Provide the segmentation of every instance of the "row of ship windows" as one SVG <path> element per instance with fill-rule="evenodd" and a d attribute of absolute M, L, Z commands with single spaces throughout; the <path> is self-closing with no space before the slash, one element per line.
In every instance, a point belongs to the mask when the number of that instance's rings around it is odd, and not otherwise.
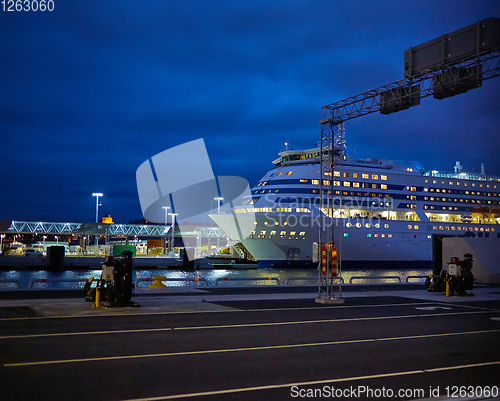
<path fill-rule="evenodd" d="M 482 187 L 486 186 L 486 188 L 490 188 L 491 187 L 496 189 L 497 187 L 497 185 L 493 184 L 485 184 L 479 183 L 481 184 L 477 184 L 478 186 L 482 188 Z M 451 181 L 450 182 L 449 180 L 448 185 L 455 185 L 460 186 L 461 184 L 460 182 L 456 181 L 457 182 Z M 438 183 L 437 180 L 432 180 L 433 185 Z M 474 183 L 470 183 L 472 187 L 475 187 L 477 185 Z M 426 178 L 425 183 L 429 183 L 430 181 L 431 180 L 427 179 Z M 468 186 L 469 183 L 465 182 L 463 184 L 464 186 Z M 445 184 L 445 181 L 441 181 L 440 184 Z"/>
<path fill-rule="evenodd" d="M 495 228 L 473 227 L 466 227 L 456 226 L 458 227 L 452 226 L 433 226 L 432 230 L 441 230 L 450 231 L 448 230 L 455 231 L 474 231 L 479 232 L 477 231 L 484 232 L 495 232 L 496 230 Z"/>
<path fill-rule="evenodd" d="M 479 195 L 488 196 L 498 196 L 498 193 L 494 192 L 493 193 L 489 192 L 471 191 L 467 190 L 463 191 L 455 190 L 448 189 L 450 190 L 439 188 L 425 188 L 424 186 L 423 191 L 426 192 L 431 192 L 454 193 L 458 193 L 468 195 L 476 195 L 481 196 Z M 412 191 L 416 191 L 416 187 L 411 187 L 411 190 Z M 410 187 L 407 187 L 408 190 Z"/>
<path fill-rule="evenodd" d="M 495 228 L 473 227 L 437 226 L 433 226 L 433 230 L 458 231 L 492 232 L 495 232 Z M 368 233 L 366 237 L 383 238 L 393 238 L 393 234 L 379 233 Z M 288 237 L 296 237 L 305 238 L 306 232 L 301 230 L 297 235 L 297 231 L 291 231 L 288 233 Z M 267 236 L 267 230 L 261 230 L 258 235 L 258 239 Z M 281 230 L 278 234 L 282 237 L 287 237 L 287 230 Z M 418 230 L 420 226 L 416 225 L 408 225 L 407 229 L 413 229 Z M 270 230 L 268 236 L 271 237 L 275 235 L 279 232 L 276 230 Z M 251 231 L 250 235 L 253 239 L 253 236 L 257 235 L 257 231 Z M 357 222 L 356 227 L 361 229 L 361 224 Z M 348 237 L 349 233 L 344 233 L 343 236 Z M 427 238 L 431 238 L 431 235 L 427 235 Z"/>
<path fill-rule="evenodd" d="M 479 200 L 458 198 L 433 197 L 429 197 L 425 196 L 423 199 L 426 201 L 430 200 L 431 201 L 453 202 L 462 202 L 469 203 L 469 201 L 472 203 L 486 203 L 486 201 L 484 199 L 483 201 Z M 413 195 L 407 195 L 407 199 L 413 200 L 417 200 L 417 196 Z M 500 201 L 493 201 L 493 203 L 490 199 L 487 203 L 489 204 L 500 204 Z"/>
<path fill-rule="evenodd" d="M 297 231 L 290 231 L 288 235 L 290 237 L 296 237 L 297 235 Z M 259 234 L 258 233 L 259 237 L 264 236 L 266 235 L 267 231 L 268 230 L 261 230 Z M 285 237 L 287 235 L 287 231 L 286 230 L 282 230 L 279 234 L 281 237 Z M 299 237 L 305 237 L 306 233 L 305 231 L 300 231 L 298 234 Z M 273 236 L 277 234 L 277 230 L 273 230 L 269 232 L 269 236 Z M 249 236 L 253 236 L 256 235 L 256 231 L 251 231 Z"/>
<path fill-rule="evenodd" d="M 388 189 L 387 184 L 367 183 L 359 182 L 343 181 L 333 180 L 333 186 L 353 187 L 358 188 L 386 189 Z M 439 188 L 423 188 L 423 192 L 454 193 L 466 195 L 489 196 L 498 196 L 498 193 L 494 192 L 467 191 L 450 190 Z M 313 179 L 309 180 L 305 179 L 300 179 L 299 182 L 302 183 L 307 183 L 310 181 L 312 185 L 319 185 L 321 180 Z M 412 186 L 407 186 L 406 189 L 412 192 L 416 192 L 419 188 Z M 330 186 L 330 180 L 323 180 L 323 186 Z M 269 181 L 264 181 L 257 184 L 256 186 L 265 186 Z"/>
<path fill-rule="evenodd" d="M 265 208 L 241 208 L 235 209 L 233 210 L 235 214 L 248 213 L 272 213 L 274 208 L 269 208 L 263 207 Z M 275 211 L 278 212 L 293 213 L 291 212 L 300 213 L 311 213 L 311 210 L 308 208 L 281 208 L 277 207 Z"/>
<path fill-rule="evenodd" d="M 449 226 L 433 226 L 432 230 L 444 230 L 449 231 L 447 230 L 456 231 L 454 230 L 461 231 L 468 231 L 495 232 L 495 228 L 473 227 Z M 419 225 L 408 224 L 407 227 L 408 230 L 419 230 Z M 369 223 L 364 223 L 365 228 L 370 228 L 373 226 Z M 361 228 L 363 225 L 360 223 L 356 223 L 354 226 L 357 228 Z M 345 227 L 349 228 L 353 227 L 353 223 L 347 223 Z M 373 227 L 380 228 L 381 224 L 374 224 Z M 384 224 L 384 228 L 389 228 L 389 224 Z"/>
<path fill-rule="evenodd" d="M 428 205 L 424 205 L 424 209 L 426 210 L 430 209 L 431 210 L 443 210 L 454 211 L 458 211 L 459 209 L 458 207 L 446 206 L 440 206 Z M 407 208 L 415 209 L 417 208 L 415 204 L 407 204 Z M 463 212 L 464 211 L 468 209 L 467 208 L 463 209 L 464 208 L 461 208 Z M 479 200 L 477 203 L 480 204 Z M 471 210 L 474 212 L 474 209 Z"/>
<path fill-rule="evenodd" d="M 370 174 L 364 173 L 354 173 L 344 172 L 343 175 L 345 179 L 350 177 L 355 178 L 370 179 Z M 387 175 L 371 174 L 371 179 L 376 180 L 380 179 L 383 180 L 387 180 Z M 482 187 L 486 186 L 486 188 L 497 188 L 497 184 L 485 184 L 479 183 L 478 186 L 482 188 Z M 278 177 L 283 175 L 290 176 L 294 171 L 292 170 L 285 172 L 281 172 L 276 175 Z M 460 186 L 461 184 L 459 181 L 449 181 L 448 184 Z M 332 176 L 340 177 L 341 173 L 338 171 L 334 171 Z M 331 176 L 331 172 L 324 172 L 324 175 Z M 264 185 L 268 182 L 266 181 L 258 184 L 257 186 Z M 433 185 L 439 182 L 436 180 L 432 180 Z M 476 187 L 476 183 L 470 183 L 472 187 Z M 463 185 L 467 187 L 469 183 L 465 182 L 464 181 Z M 431 181 L 427 178 L 424 183 L 428 183 Z M 303 182 L 309 182 L 305 179 L 299 181 Z M 441 181 L 440 184 L 445 184 L 445 181 Z M 319 184 L 319 180 L 310 180 L 313 181 L 317 181 Z M 439 190 L 436 191 L 439 192 Z"/>
<path fill-rule="evenodd" d="M 352 178 L 357 178 L 368 179 L 370 178 L 370 174 L 364 173 L 352 173 Z M 288 176 L 292 175 L 293 171 L 294 170 L 292 170 L 285 172 L 283 171 L 276 174 L 276 177 L 283 176 Z M 375 180 L 379 180 L 379 175 L 377 174 L 372 174 L 371 179 Z M 338 177 L 342 176 L 340 175 L 342 174 L 338 171 L 334 171 L 333 176 Z M 350 177 L 351 173 L 347 172 L 344 172 L 343 175 L 346 178 Z M 387 175 L 380 175 L 380 179 L 382 180 L 387 180 Z M 326 176 L 331 176 L 331 172 L 324 172 L 325 177 Z M 260 185 L 265 185 L 266 181 L 262 183 L 257 184 Z M 307 179 L 302 181 L 307 182 Z M 274 174 L 272 174 L 270 177 L 274 176 Z"/>

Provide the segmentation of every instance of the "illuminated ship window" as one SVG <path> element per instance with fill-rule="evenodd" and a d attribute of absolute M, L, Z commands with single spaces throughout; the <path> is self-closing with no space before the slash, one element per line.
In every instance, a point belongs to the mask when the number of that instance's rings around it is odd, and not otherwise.
<path fill-rule="evenodd" d="M 359 174 L 357 173 L 353 173 L 353 178 L 358 178 L 359 176 Z"/>
<path fill-rule="evenodd" d="M 427 238 L 430 239 L 432 238 L 432 235 L 427 235 Z"/>
<path fill-rule="evenodd" d="M 363 179 L 368 179 L 369 177 L 369 175 L 365 173 L 363 173 L 362 176 Z"/>
<path fill-rule="evenodd" d="M 348 237 L 348 233 L 344 233 L 343 235 L 344 237 Z"/>
<path fill-rule="evenodd" d="M 325 186 L 329 186 L 330 185 L 330 181 L 328 180 L 323 180 L 323 185 Z"/>
<path fill-rule="evenodd" d="M 367 237 L 371 237 L 371 236 L 370 232 L 368 235 L 367 233 Z"/>
<path fill-rule="evenodd" d="M 374 237 L 378 238 L 379 236 L 379 234 L 374 234 Z"/>
<path fill-rule="evenodd" d="M 346 223 L 346 227 L 350 227 L 348 228 L 352 227 L 352 223 L 348 222 L 350 223 Z"/>
<path fill-rule="evenodd" d="M 251 231 L 250 234 L 253 235 L 257 232 L 255 231 Z"/>
<path fill-rule="evenodd" d="M 279 172 L 277 175 L 278 177 L 282 175 L 283 173 L 284 172 Z"/>
<path fill-rule="evenodd" d="M 334 171 L 334 176 L 339 177 L 340 177 L 340 172 L 338 171 Z"/>
<path fill-rule="evenodd" d="M 389 224 L 384 224 L 384 228 L 389 228 Z"/>
<path fill-rule="evenodd" d="M 270 235 L 275 235 L 276 234 L 276 230 L 275 232 L 274 230 L 270 232 Z"/>
<path fill-rule="evenodd" d="M 439 230 L 443 230 L 443 226 L 439 226 Z"/>
<path fill-rule="evenodd" d="M 438 182 L 435 180 L 433 180 L 433 183 L 436 184 Z"/>
<path fill-rule="evenodd" d="M 293 173 L 293 171 L 289 171 L 285 174 L 289 176 Z"/>
<path fill-rule="evenodd" d="M 305 232 L 303 231 L 299 233 L 300 236 L 304 236 L 305 234 Z"/>
<path fill-rule="evenodd" d="M 286 231 L 281 231 L 280 234 L 281 236 L 285 236 L 286 235 Z"/>
<path fill-rule="evenodd" d="M 387 176 L 385 175 L 381 175 L 381 180 L 387 180 Z"/>
<path fill-rule="evenodd" d="M 411 200 L 416 200 L 416 196 L 414 195 L 412 195 L 411 198 Z"/>
<path fill-rule="evenodd" d="M 300 182 L 302 183 L 306 183 L 309 181 L 306 179 L 300 179 Z"/>
<path fill-rule="evenodd" d="M 381 237 L 384 238 L 385 238 L 385 234 L 381 234 Z"/>
<path fill-rule="evenodd" d="M 349 172 L 345 172 L 344 175 L 344 177 L 348 178 L 349 176 L 350 178 L 350 173 Z"/>
<path fill-rule="evenodd" d="M 296 231 L 291 231 L 290 234 L 290 236 L 295 236 L 296 235 Z"/>
<path fill-rule="evenodd" d="M 433 230 L 437 230 L 437 226 L 433 226 Z"/>
<path fill-rule="evenodd" d="M 344 181 L 343 184 L 345 187 L 350 187 L 350 184 L 352 184 L 348 181 Z"/>
<path fill-rule="evenodd" d="M 417 230 L 419 229 L 419 226 L 418 225 L 414 225 L 414 229 Z"/>
<path fill-rule="evenodd" d="M 375 224 L 376 229 L 377 228 L 380 228 L 380 224 L 376 223 L 378 224 Z"/>
<path fill-rule="evenodd" d="M 365 226 L 366 228 L 370 228 L 371 227 L 370 223 L 366 223 Z"/>
<path fill-rule="evenodd" d="M 361 223 L 356 223 L 356 228 L 361 228 Z"/>
<path fill-rule="evenodd" d="M 430 181 L 427 179 L 426 178 L 425 183 L 428 183 Z"/>
<path fill-rule="evenodd" d="M 410 191 L 416 191 L 416 187 L 412 187 L 411 186 Z"/>
<path fill-rule="evenodd" d="M 378 175 L 374 175 L 376 174 L 372 175 L 372 179 L 378 179 Z"/>
<path fill-rule="evenodd" d="M 377 188 L 377 184 L 372 184 L 372 188 L 376 189 Z"/>
<path fill-rule="evenodd" d="M 408 225 L 407 227 L 408 229 L 412 229 L 412 225 Z"/>
<path fill-rule="evenodd" d="M 387 234 L 388 238 L 392 238 L 392 234 L 388 234 L 388 236 Z"/>
<path fill-rule="evenodd" d="M 360 183 L 358 182 L 353 182 L 353 187 L 360 187 Z"/>
<path fill-rule="evenodd" d="M 381 189 L 387 189 L 387 185 L 385 184 L 381 184 Z"/>
<path fill-rule="evenodd" d="M 261 232 L 260 230 L 260 235 L 265 235 L 266 234 L 266 230 L 262 230 Z"/>
<path fill-rule="evenodd" d="M 314 179 L 310 181 L 313 183 L 311 184 L 315 185 L 319 185 L 319 180 Z"/>
<path fill-rule="evenodd" d="M 475 227 L 474 230 L 477 231 L 478 231 L 478 227 Z"/>
<path fill-rule="evenodd" d="M 453 182 L 451 181 L 450 180 L 449 185 L 453 185 Z"/>

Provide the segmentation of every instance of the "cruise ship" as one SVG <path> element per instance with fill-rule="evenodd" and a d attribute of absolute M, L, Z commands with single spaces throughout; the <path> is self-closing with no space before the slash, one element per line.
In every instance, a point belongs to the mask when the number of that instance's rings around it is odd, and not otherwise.
<path fill-rule="evenodd" d="M 338 250 L 343 269 L 368 268 L 431 268 L 433 236 L 471 236 L 480 237 L 497 236 L 500 228 L 500 178 L 485 175 L 483 166 L 480 174 L 463 172 L 458 161 L 453 172 L 447 173 L 424 169 L 420 163 L 376 158 L 355 159 L 344 154 L 342 163 L 329 172 L 320 169 L 320 148 L 299 151 L 290 150 L 279 153 L 279 158 L 273 161 L 274 166 L 251 190 L 251 195 L 244 196 L 232 209 L 232 213 L 211 215 L 212 219 L 224 230 L 234 224 L 234 218 L 251 213 L 255 216 L 253 229 L 248 236 L 239 240 L 255 259 L 267 266 L 280 267 L 317 267 L 317 263 L 313 262 L 319 238 L 320 227 L 333 227 L 333 244 Z M 321 237 L 325 243 L 326 230 Z M 329 151 L 322 149 L 325 158 Z"/>

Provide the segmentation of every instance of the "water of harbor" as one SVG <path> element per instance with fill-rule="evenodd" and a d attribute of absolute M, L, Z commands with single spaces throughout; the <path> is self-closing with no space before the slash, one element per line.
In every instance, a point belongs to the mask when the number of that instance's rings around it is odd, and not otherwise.
<path fill-rule="evenodd" d="M 163 285 L 175 287 L 192 286 L 201 287 L 205 286 L 205 280 L 209 286 L 277 285 L 277 278 L 281 285 L 316 285 L 320 273 L 315 269 L 292 269 L 261 268 L 257 269 L 211 269 L 189 270 L 158 269 L 144 270 L 133 270 L 133 280 L 141 287 L 146 286 L 151 283 L 139 279 L 151 279 L 155 276 L 165 276 L 167 280 L 163 281 Z M 20 289 L 74 289 L 83 288 L 85 280 L 91 277 L 100 278 L 101 270 L 52 272 L 43 270 L 37 271 L 29 271 L 14 270 L 0 272 L 0 290 L 9 290 L 18 288 L 20 283 Z M 407 282 L 413 283 L 422 282 L 426 279 L 414 277 L 415 276 L 427 276 L 431 271 L 427 269 L 390 269 L 364 270 L 345 270 L 340 274 L 346 284 L 353 278 L 353 283 L 399 283 L 398 276 L 403 284 Z M 361 279 L 353 277 L 366 277 Z M 197 277 L 200 281 L 194 281 Z M 46 282 L 40 282 L 45 278 Z M 172 282 L 167 279 L 174 279 Z M 381 279 L 376 277 L 386 277 Z M 227 282 L 224 278 L 228 278 Z"/>

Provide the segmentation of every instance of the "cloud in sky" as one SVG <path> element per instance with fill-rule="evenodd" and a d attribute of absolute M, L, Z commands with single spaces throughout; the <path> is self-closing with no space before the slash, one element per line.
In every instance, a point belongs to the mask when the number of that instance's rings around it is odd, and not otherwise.
<path fill-rule="evenodd" d="M 241 176 L 253 184 L 272 167 L 271 162 L 287 140 L 294 149 L 314 147 L 319 138 L 319 119 L 321 106 L 403 78 L 403 50 L 493 15 L 500 18 L 500 4 L 496 1 L 329 1 L 325 0 L 299 1 L 117 1 L 107 0 L 96 3 L 74 0 L 70 2 L 56 1 L 54 12 L 0 12 L 0 43 L 2 88 L 0 92 L 0 158 L 3 167 L 0 203 L 0 219 L 74 221 L 93 221 L 95 191 L 103 192 L 101 213 L 110 213 L 117 221 L 125 222 L 142 217 L 135 184 L 135 171 L 144 160 L 164 150 L 194 139 L 204 138 L 215 174 Z M 347 122 L 348 151 L 360 157 L 371 156 L 422 161 L 427 168 L 450 170 L 457 159 L 476 172 L 484 162 L 488 173 L 500 174 L 498 127 L 500 122 L 500 82 L 494 79 L 485 81 L 482 88 L 445 100 L 423 99 L 420 106 L 388 116 L 372 115 Z"/>

